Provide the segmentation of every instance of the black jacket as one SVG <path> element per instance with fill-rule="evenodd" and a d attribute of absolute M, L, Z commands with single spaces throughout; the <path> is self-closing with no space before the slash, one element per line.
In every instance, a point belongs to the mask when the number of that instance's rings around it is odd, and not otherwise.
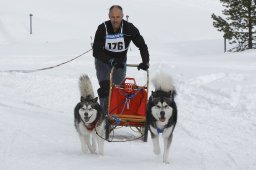
<path fill-rule="evenodd" d="M 122 61 L 126 60 L 128 47 L 131 41 L 139 48 L 142 60 L 145 63 L 149 63 L 149 55 L 148 48 L 143 38 L 140 34 L 139 31 L 133 24 L 123 20 L 123 29 L 124 39 L 126 47 L 127 50 L 122 52 L 112 52 L 105 50 L 105 41 L 106 31 L 104 23 L 103 23 L 99 25 L 97 31 L 96 30 L 93 46 L 93 56 L 96 58 L 106 62 L 110 59 L 115 58 Z M 105 23 L 107 27 L 108 34 L 115 34 L 112 27 L 110 20 L 105 22 Z M 118 33 L 122 32 L 121 31 L 120 29 Z"/>

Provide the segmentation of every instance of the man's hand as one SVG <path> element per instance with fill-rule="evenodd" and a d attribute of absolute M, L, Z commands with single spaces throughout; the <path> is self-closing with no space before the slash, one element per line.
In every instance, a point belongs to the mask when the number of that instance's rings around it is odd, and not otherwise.
<path fill-rule="evenodd" d="M 139 71 L 141 69 L 145 71 L 148 70 L 149 66 L 149 64 L 147 63 L 143 63 L 143 62 L 139 64 L 137 68 L 138 68 Z"/>

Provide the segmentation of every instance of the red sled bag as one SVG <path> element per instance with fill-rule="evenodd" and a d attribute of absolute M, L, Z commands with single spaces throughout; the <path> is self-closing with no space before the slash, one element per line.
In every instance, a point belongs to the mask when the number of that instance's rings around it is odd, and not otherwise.
<path fill-rule="evenodd" d="M 143 87 L 139 87 L 137 86 L 134 78 L 126 78 L 121 85 L 114 85 L 111 90 L 111 93 L 109 105 L 109 114 L 131 115 L 138 116 L 144 116 L 147 114 L 146 113 L 147 91 Z M 127 83 L 128 80 L 132 81 L 132 83 Z"/>

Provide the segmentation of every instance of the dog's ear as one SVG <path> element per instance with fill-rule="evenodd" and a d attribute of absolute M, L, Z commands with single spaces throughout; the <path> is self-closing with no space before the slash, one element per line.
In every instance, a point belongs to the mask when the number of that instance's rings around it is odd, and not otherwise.
<path fill-rule="evenodd" d="M 85 100 L 85 99 L 82 95 L 80 98 L 80 102 L 84 102 Z"/>
<path fill-rule="evenodd" d="M 172 90 L 171 92 L 170 90 L 171 96 L 170 96 L 173 100 L 174 98 L 175 97 L 177 93 L 176 94 L 176 90 Z"/>
<path fill-rule="evenodd" d="M 93 99 L 92 100 L 93 103 L 97 103 L 98 99 L 98 97 L 96 97 Z"/>
<path fill-rule="evenodd" d="M 152 92 L 152 96 L 154 99 L 157 95 L 157 93 L 153 91 Z"/>
<path fill-rule="evenodd" d="M 168 98 L 172 101 L 174 101 L 174 97 L 176 96 L 176 91 L 174 90 L 172 90 L 168 92 L 168 97 L 166 98 Z"/>
<path fill-rule="evenodd" d="M 168 97 L 172 98 L 172 91 L 170 91 L 166 93 L 166 97 Z"/>

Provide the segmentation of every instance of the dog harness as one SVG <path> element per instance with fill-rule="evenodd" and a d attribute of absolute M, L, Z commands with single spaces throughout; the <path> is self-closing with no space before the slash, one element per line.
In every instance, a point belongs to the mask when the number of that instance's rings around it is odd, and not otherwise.
<path fill-rule="evenodd" d="M 107 51 L 116 52 L 122 52 L 128 50 L 125 48 L 125 44 L 123 30 L 123 22 L 121 28 L 121 33 L 113 34 L 109 34 L 107 30 L 107 26 L 106 25 L 104 21 L 104 23 L 106 31 L 106 35 L 105 48 Z"/>

